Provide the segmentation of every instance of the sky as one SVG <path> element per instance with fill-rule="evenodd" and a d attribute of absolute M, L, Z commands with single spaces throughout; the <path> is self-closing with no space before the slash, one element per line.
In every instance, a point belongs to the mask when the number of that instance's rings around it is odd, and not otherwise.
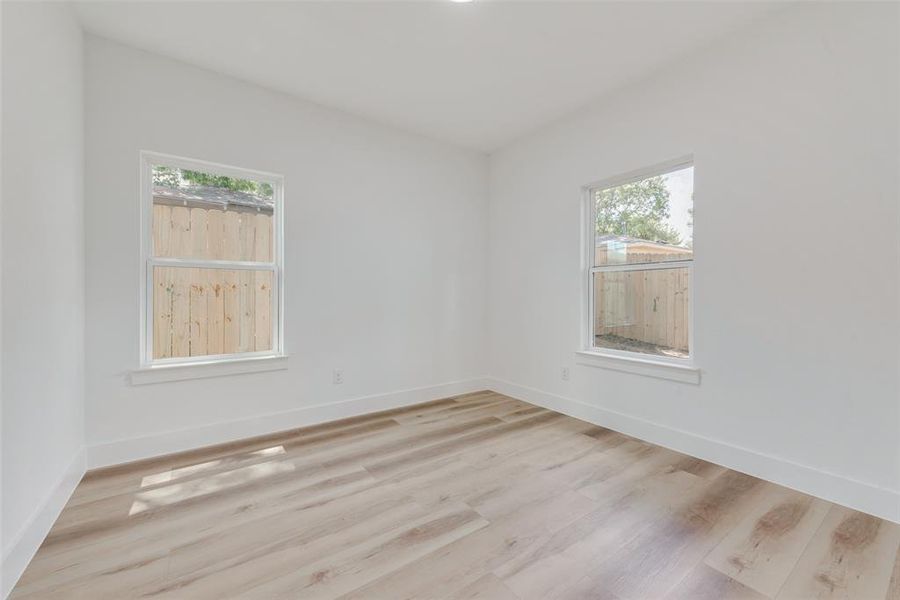
<path fill-rule="evenodd" d="M 693 205 L 693 182 L 694 168 L 693 166 L 667 174 L 663 177 L 670 195 L 670 217 L 666 222 L 681 234 L 683 244 L 692 239 L 693 233 L 688 224 L 691 220 L 688 211 Z"/>

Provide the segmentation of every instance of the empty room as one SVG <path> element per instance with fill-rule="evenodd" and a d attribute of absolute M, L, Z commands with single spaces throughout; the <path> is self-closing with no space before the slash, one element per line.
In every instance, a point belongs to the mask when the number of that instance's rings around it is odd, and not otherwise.
<path fill-rule="evenodd" d="M 0 0 L 2 79 L 0 183 L 0 538 L 2 549 L 1 599 L 710 600 L 900 600 L 900 2 L 751 1 L 301 0 Z"/>

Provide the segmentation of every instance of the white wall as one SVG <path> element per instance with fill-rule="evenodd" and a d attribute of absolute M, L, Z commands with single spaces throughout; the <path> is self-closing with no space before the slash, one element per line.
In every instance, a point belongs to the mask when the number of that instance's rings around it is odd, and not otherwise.
<path fill-rule="evenodd" d="M 98 465 L 294 426 L 398 402 L 412 402 L 484 385 L 472 379 L 484 375 L 487 190 L 487 157 L 377 125 L 204 70 L 89 36 L 86 45 L 87 435 L 91 464 Z M 291 357 L 286 371 L 132 387 L 127 376 L 139 360 L 139 150 L 144 149 L 279 173 L 285 175 L 286 267 L 285 347 Z M 341 404 L 343 400 L 401 391 L 415 392 Z M 335 386 L 330 381 L 335 367 L 344 369 L 345 383 Z"/>
<path fill-rule="evenodd" d="M 0 597 L 4 596 L 39 544 L 83 470 L 83 376 L 84 286 L 82 33 L 68 6 L 51 3 L 3 3 L 2 8 L 2 203 L 2 483 L 3 579 Z"/>
<path fill-rule="evenodd" d="M 898 281 L 900 120 L 898 4 L 814 4 L 790 10 L 599 104 L 498 152 L 491 157 L 490 272 L 491 372 L 499 389 L 577 413 L 662 443 L 898 520 L 900 516 L 900 396 L 898 392 Z M 574 364 L 574 351 L 580 347 L 581 290 L 580 189 L 585 184 L 691 153 L 695 154 L 695 353 L 703 379 L 699 387 Z M 571 382 L 561 381 L 560 367 L 572 366 Z"/>

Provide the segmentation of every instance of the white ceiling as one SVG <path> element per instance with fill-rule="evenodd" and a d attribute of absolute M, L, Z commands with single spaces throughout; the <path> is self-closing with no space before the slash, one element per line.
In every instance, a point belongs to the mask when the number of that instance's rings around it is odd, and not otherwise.
<path fill-rule="evenodd" d="M 227 2 L 94 1 L 78 3 L 77 11 L 87 31 L 105 37 L 448 142 L 487 152 L 609 93 L 775 10 L 776 2 L 507 2 L 479 0 L 466 4 L 439 0 L 431 2 Z"/>

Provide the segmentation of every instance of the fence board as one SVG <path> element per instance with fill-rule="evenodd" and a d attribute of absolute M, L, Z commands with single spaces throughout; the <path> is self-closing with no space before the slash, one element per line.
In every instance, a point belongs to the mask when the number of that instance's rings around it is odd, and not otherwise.
<path fill-rule="evenodd" d="M 240 260 L 251 261 L 256 260 L 256 242 L 255 238 L 256 230 L 256 215 L 249 213 L 240 213 Z"/>
<path fill-rule="evenodd" d="M 153 248 L 156 256 L 169 256 L 169 240 L 171 228 L 171 207 L 164 205 L 154 205 L 153 210 Z"/>
<path fill-rule="evenodd" d="M 238 351 L 242 352 L 255 351 L 255 320 L 254 316 L 255 308 L 255 287 L 254 272 L 246 270 L 242 270 L 238 272 L 239 278 L 240 317 L 239 322 L 239 342 Z"/>
<path fill-rule="evenodd" d="M 661 345 L 665 345 L 666 339 L 666 321 L 669 295 L 667 291 L 666 271 L 660 271 L 658 276 L 654 278 L 656 285 L 656 294 L 654 308 L 656 313 L 654 316 L 654 343 Z"/>
<path fill-rule="evenodd" d="M 208 257 L 212 259 L 225 259 L 225 211 L 217 210 L 207 210 L 207 247 Z"/>
<path fill-rule="evenodd" d="M 189 269 L 171 268 L 174 271 L 172 305 L 172 356 L 179 357 L 190 356 L 190 292 L 192 285 L 192 275 Z"/>
<path fill-rule="evenodd" d="M 240 214 L 233 211 L 226 211 L 224 215 L 224 238 L 223 243 L 224 255 L 224 259 L 229 260 L 241 260 L 240 231 Z"/>
<path fill-rule="evenodd" d="M 190 277 L 190 316 L 189 351 L 191 356 L 202 356 L 208 354 L 207 342 L 208 338 L 207 293 L 206 269 L 185 269 Z M 207 239 L 208 210 L 197 208 L 190 208 L 190 236 L 191 256 L 197 258 L 209 258 Z"/>
<path fill-rule="evenodd" d="M 678 271 L 676 279 L 676 289 L 675 300 L 676 302 L 673 346 L 677 348 L 689 349 L 688 331 L 689 305 L 687 302 L 689 273 L 687 269 Z"/>
<path fill-rule="evenodd" d="M 185 207 L 173 206 L 170 212 L 170 235 L 168 256 L 179 257 L 190 256 L 192 250 L 190 231 L 190 209 Z"/>
<path fill-rule="evenodd" d="M 272 302 L 272 272 L 254 272 L 255 286 L 255 322 L 254 326 L 255 336 L 255 347 L 256 351 L 270 350 L 272 346 L 271 312 Z"/>
<path fill-rule="evenodd" d="M 171 269 L 156 268 L 153 277 L 154 288 L 153 297 L 154 308 L 153 331 L 153 358 L 167 358 L 172 356 L 172 300 L 173 284 Z"/>
<path fill-rule="evenodd" d="M 223 274 L 224 283 L 223 288 L 223 309 L 224 313 L 223 354 L 229 354 L 239 352 L 240 334 L 240 302 L 238 273 L 233 270 L 225 270 Z"/>
<path fill-rule="evenodd" d="M 635 272 L 631 274 L 631 288 L 632 297 L 637 299 L 634 303 L 635 308 L 634 319 L 634 324 L 628 329 L 627 336 L 640 335 L 640 328 L 648 317 L 646 312 L 644 303 L 639 300 L 645 295 L 646 279 L 643 272 Z"/>
<path fill-rule="evenodd" d="M 204 269 L 185 269 L 191 278 L 190 291 L 190 324 L 191 322 L 189 345 L 191 356 L 203 356 L 209 354 L 208 345 L 207 283 L 204 276 L 208 270 Z"/>
<path fill-rule="evenodd" d="M 228 354 L 238 352 L 240 348 L 240 315 L 241 311 L 239 290 L 240 284 L 237 271 L 227 270 L 223 272 L 224 288 L 223 308 L 224 314 L 223 353 Z M 233 211 L 226 211 L 224 217 L 224 235 L 223 246 L 225 258 L 229 260 L 240 260 L 241 256 L 240 243 L 240 214 Z"/>
<path fill-rule="evenodd" d="M 190 301 L 191 275 L 188 269 L 174 269 L 172 300 L 172 357 L 190 356 Z M 171 210 L 171 227 L 169 249 L 169 254 L 173 256 L 189 256 L 191 249 L 190 224 L 190 208 L 175 206 Z"/>
<path fill-rule="evenodd" d="M 272 276 L 271 272 L 257 272 L 253 274 L 254 284 L 254 350 L 259 351 L 271 350 L 271 332 Z M 271 218 L 263 214 L 257 214 L 254 220 L 255 242 L 255 261 L 268 261 L 272 260 Z"/>
<path fill-rule="evenodd" d="M 208 271 L 207 284 L 207 350 L 210 355 L 224 354 L 224 331 L 225 327 L 224 312 L 224 275 L 221 269 L 212 269 Z"/>

